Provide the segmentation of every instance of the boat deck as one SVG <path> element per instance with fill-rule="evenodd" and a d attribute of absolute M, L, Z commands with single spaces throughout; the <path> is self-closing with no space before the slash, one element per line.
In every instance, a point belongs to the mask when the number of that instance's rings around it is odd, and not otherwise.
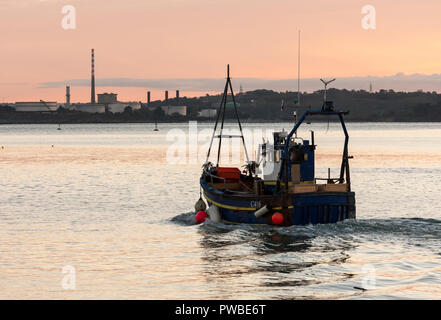
<path fill-rule="evenodd" d="M 297 184 L 289 186 L 288 193 L 293 194 L 307 193 L 336 192 L 348 192 L 348 184 L 338 184 L 330 183 L 324 184 L 308 183 L 306 184 Z M 208 182 L 207 184 L 217 190 L 222 191 L 228 191 L 236 193 L 240 193 L 252 195 L 263 195 L 263 193 L 259 192 L 255 186 L 252 187 L 241 181 L 240 182 L 218 183 L 214 183 Z"/>

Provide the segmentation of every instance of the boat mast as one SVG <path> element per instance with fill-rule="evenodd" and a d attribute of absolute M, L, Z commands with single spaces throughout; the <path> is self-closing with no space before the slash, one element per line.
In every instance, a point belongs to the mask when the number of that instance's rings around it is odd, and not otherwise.
<path fill-rule="evenodd" d="M 298 86 L 297 90 L 298 89 L 297 97 L 296 108 L 294 112 L 294 119 L 296 124 L 297 122 L 297 107 L 300 107 L 300 29 L 298 32 L 298 80 L 297 82 Z M 297 130 L 295 133 L 295 138 L 297 138 Z"/>
<path fill-rule="evenodd" d="M 205 163 L 208 163 L 209 158 L 214 138 L 219 138 L 218 152 L 217 157 L 217 162 L 216 166 L 220 165 L 219 164 L 221 147 L 222 142 L 222 138 L 241 138 L 244 148 L 246 158 L 246 162 L 249 163 L 249 159 L 245 141 L 242 128 L 237 109 L 233 88 L 231 82 L 230 74 L 229 69 L 229 63 L 227 66 L 227 75 L 226 82 L 222 98 L 217 116 L 216 121 L 211 140 Z M 226 109 L 228 93 L 229 88 L 231 93 L 234 108 L 236 117 L 240 131 L 240 135 L 223 135 L 223 131 Z M 220 130 L 220 134 L 216 136 L 217 127 L 222 113 L 222 118 Z"/>
<path fill-rule="evenodd" d="M 300 29 L 298 32 L 298 84 L 298 90 L 297 105 L 300 106 Z"/>
<path fill-rule="evenodd" d="M 297 84 L 298 88 L 297 96 L 297 100 L 294 100 L 294 106 L 293 106 L 295 109 L 293 113 L 294 119 L 294 123 L 297 123 L 297 108 L 300 107 L 300 29 L 298 32 L 298 75 Z M 281 106 L 281 111 L 283 111 L 285 107 L 290 107 L 290 106 L 287 102 L 285 105 L 285 100 L 287 100 L 288 92 L 287 90 L 285 93 L 285 99 L 282 99 Z M 295 136 L 297 139 L 297 132 L 295 132 Z"/>

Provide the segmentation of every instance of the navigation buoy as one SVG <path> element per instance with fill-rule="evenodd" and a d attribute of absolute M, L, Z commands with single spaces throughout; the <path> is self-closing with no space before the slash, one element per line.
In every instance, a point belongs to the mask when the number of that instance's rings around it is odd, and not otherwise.
<path fill-rule="evenodd" d="M 195 204 L 195 212 L 201 211 L 205 211 L 207 207 L 203 199 L 201 197 Z"/>
<path fill-rule="evenodd" d="M 282 224 L 284 219 L 283 214 L 282 214 L 279 212 L 275 212 L 272 216 L 272 222 L 277 225 L 278 225 Z"/>
<path fill-rule="evenodd" d="M 208 217 L 208 215 L 206 211 L 201 211 L 197 212 L 197 213 L 195 217 L 196 222 L 199 224 L 204 222 Z"/>

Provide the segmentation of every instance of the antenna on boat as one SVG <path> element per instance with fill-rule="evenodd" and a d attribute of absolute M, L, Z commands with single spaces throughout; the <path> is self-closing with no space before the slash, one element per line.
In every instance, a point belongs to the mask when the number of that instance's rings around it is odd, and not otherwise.
<path fill-rule="evenodd" d="M 321 78 L 320 80 L 323 82 L 325 88 L 324 89 L 324 100 L 322 108 L 322 111 L 333 111 L 333 106 L 332 102 L 328 102 L 327 99 L 327 85 L 337 79 L 334 78 L 330 80 L 326 81 Z M 329 129 L 329 118 L 328 120 L 326 132 L 327 133 Z"/>
<path fill-rule="evenodd" d="M 237 109 L 233 88 L 231 83 L 229 63 L 227 66 L 227 75 L 226 82 L 222 98 L 217 115 L 216 121 L 206 159 L 205 163 L 207 164 L 210 154 L 213 141 L 215 137 L 219 139 L 217 162 L 216 166 L 220 165 L 219 164 L 222 138 L 241 138 L 244 148 L 247 163 L 250 163 L 247 150 L 242 128 Z M 229 89 L 230 90 L 236 117 L 240 131 L 240 135 L 223 135 L 223 130 L 226 110 L 228 94 Z M 220 131 L 219 135 L 215 135 L 221 114 L 222 116 Z"/>
<path fill-rule="evenodd" d="M 294 107 L 300 107 L 300 38 L 301 32 L 299 29 L 298 34 L 298 68 L 297 87 L 297 100 L 294 101 Z M 288 97 L 288 90 L 287 92 L 286 90 L 284 99 L 282 99 L 281 106 L 281 111 L 283 111 L 285 107 L 288 107 L 289 105 L 286 101 L 288 100 L 287 95 Z M 297 122 L 297 115 L 295 110 L 294 113 L 295 122 Z"/>
<path fill-rule="evenodd" d="M 287 100 L 288 92 L 288 90 L 286 90 L 285 93 L 284 98 L 282 98 L 281 105 L 281 110 L 282 112 L 287 105 L 288 107 L 288 104 L 285 105 L 285 100 Z"/>
<path fill-rule="evenodd" d="M 294 119 L 296 125 L 297 123 L 297 109 L 295 109 L 294 114 Z M 297 138 L 297 129 L 294 134 L 295 134 L 295 138 Z"/>
<path fill-rule="evenodd" d="M 335 78 L 331 79 L 332 80 L 325 81 L 325 80 L 321 78 L 320 80 L 321 80 L 324 85 L 325 89 L 324 87 L 324 101 L 325 105 L 327 100 L 326 99 L 327 89 L 327 85 L 336 80 Z"/>
<path fill-rule="evenodd" d="M 297 101 L 297 105 L 300 106 L 300 36 L 301 32 L 299 29 L 298 34 L 298 80 L 297 82 L 298 86 Z"/>

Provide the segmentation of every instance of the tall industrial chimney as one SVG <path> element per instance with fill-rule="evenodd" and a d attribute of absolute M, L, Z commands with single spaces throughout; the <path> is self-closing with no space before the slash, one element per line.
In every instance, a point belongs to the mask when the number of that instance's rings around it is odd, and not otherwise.
<path fill-rule="evenodd" d="M 165 94 L 165 100 L 167 103 L 168 99 L 168 92 L 166 89 Z"/>
<path fill-rule="evenodd" d="M 179 101 L 179 90 L 176 90 L 176 100 Z"/>
<path fill-rule="evenodd" d="M 95 104 L 95 80 L 94 63 L 94 49 L 91 49 L 91 103 L 94 104 Z"/>
<path fill-rule="evenodd" d="M 147 93 L 147 104 L 150 105 L 151 98 L 151 94 L 149 90 Z"/>
<path fill-rule="evenodd" d="M 66 106 L 70 106 L 70 86 L 66 86 Z"/>

